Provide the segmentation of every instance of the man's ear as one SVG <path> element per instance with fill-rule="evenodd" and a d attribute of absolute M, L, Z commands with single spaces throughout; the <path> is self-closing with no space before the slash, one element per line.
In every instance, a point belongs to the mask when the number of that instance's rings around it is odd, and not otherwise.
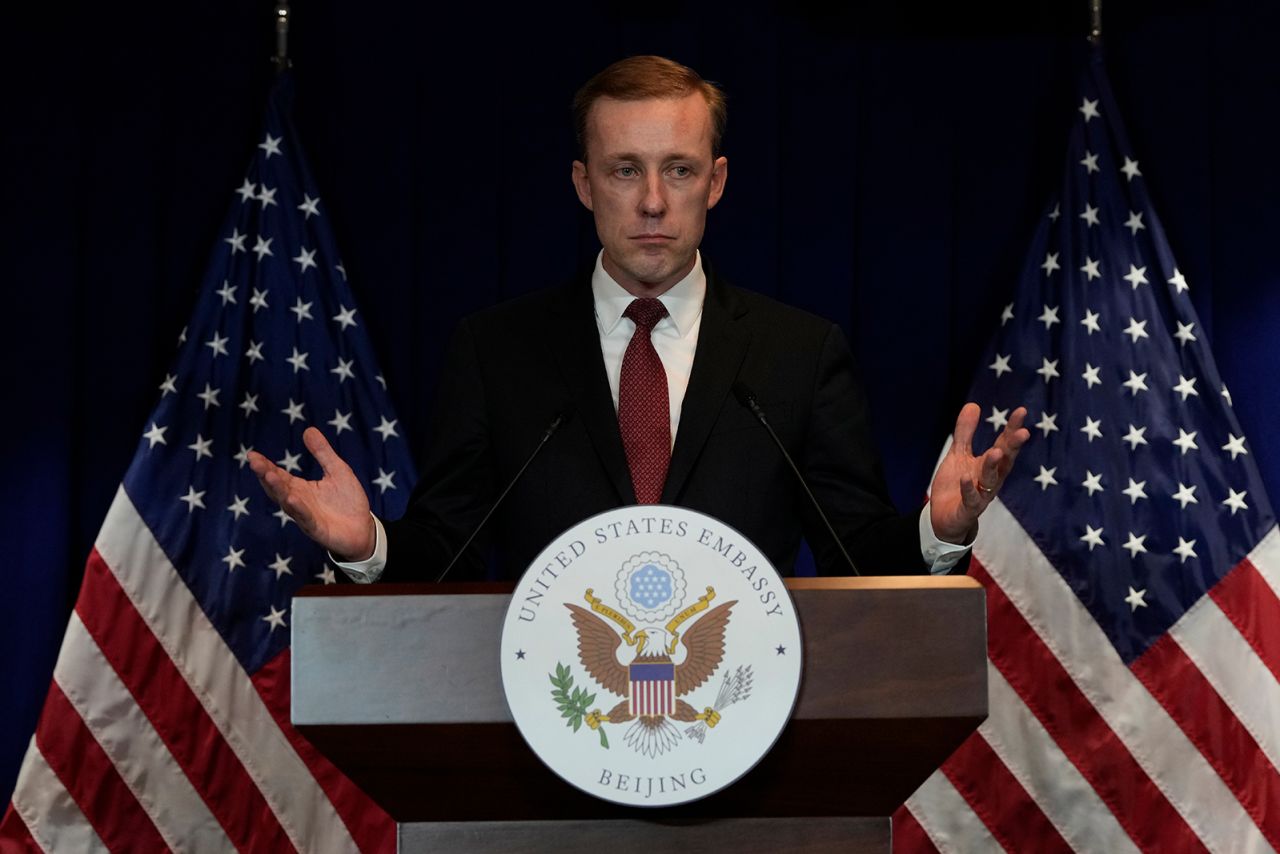
<path fill-rule="evenodd" d="M 714 161 L 711 182 L 710 192 L 708 198 L 707 209 L 709 210 L 717 204 L 723 194 L 727 178 L 727 157 L 721 156 Z"/>
<path fill-rule="evenodd" d="M 593 210 L 590 185 L 588 177 L 586 163 L 575 159 L 572 165 L 572 179 L 577 196 L 582 204 L 589 210 Z"/>

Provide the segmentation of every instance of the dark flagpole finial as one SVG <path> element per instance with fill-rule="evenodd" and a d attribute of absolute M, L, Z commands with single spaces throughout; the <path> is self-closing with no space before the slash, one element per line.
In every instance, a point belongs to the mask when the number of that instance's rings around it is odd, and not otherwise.
<path fill-rule="evenodd" d="M 1089 0 L 1090 4 L 1091 21 L 1091 25 L 1089 37 L 1090 42 L 1095 45 L 1099 45 L 1102 34 L 1102 26 L 1101 22 L 1102 12 L 1102 0 Z"/>
<path fill-rule="evenodd" d="M 288 42 L 290 9 L 287 0 L 278 0 L 275 7 L 276 33 L 276 53 L 272 60 L 276 67 L 278 72 L 282 72 L 291 66 L 291 62 L 288 56 Z"/>

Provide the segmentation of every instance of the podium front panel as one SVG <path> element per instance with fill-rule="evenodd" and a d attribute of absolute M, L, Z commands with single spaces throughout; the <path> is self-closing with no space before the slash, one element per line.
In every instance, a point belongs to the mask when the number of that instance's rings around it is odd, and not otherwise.
<path fill-rule="evenodd" d="M 794 716 L 769 754 L 739 782 L 706 799 L 680 807 L 648 810 L 611 805 L 578 791 L 550 771 L 521 740 L 502 695 L 499 656 L 501 626 L 514 586 L 492 584 L 384 585 L 305 588 L 293 599 L 293 722 L 336 765 L 400 822 L 464 822 L 626 820 L 700 821 L 756 817 L 887 817 L 986 717 L 985 597 L 981 586 L 967 577 L 906 577 L 789 579 L 801 624 L 806 668 Z"/>

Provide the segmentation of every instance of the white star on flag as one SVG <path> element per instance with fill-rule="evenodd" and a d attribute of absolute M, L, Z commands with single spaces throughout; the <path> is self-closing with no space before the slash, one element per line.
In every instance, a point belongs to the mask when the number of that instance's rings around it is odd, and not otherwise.
<path fill-rule="evenodd" d="M 388 420 L 384 415 L 378 426 L 373 429 L 380 434 L 384 442 L 393 436 L 398 437 L 398 433 L 396 429 L 397 420 Z"/>
<path fill-rule="evenodd" d="M 337 375 L 339 383 L 354 377 L 354 373 L 352 367 L 354 360 L 344 360 L 339 357 L 337 367 L 333 368 L 330 372 Z"/>
<path fill-rule="evenodd" d="M 316 254 L 315 250 L 308 250 L 304 248 L 300 248 L 298 256 L 295 256 L 292 260 L 300 265 L 299 273 L 304 273 L 309 268 L 314 268 L 317 266 L 314 259 Z"/>
<path fill-rule="evenodd" d="M 1147 538 L 1147 535 L 1136 536 L 1134 532 L 1129 532 L 1127 541 L 1122 547 L 1129 551 L 1131 558 L 1136 558 L 1138 554 L 1147 552 L 1147 548 L 1145 547 L 1144 543 Z"/>
<path fill-rule="evenodd" d="M 283 556 L 276 552 L 275 559 L 272 563 L 268 564 L 268 568 L 274 571 L 278 581 L 283 575 L 292 574 L 290 567 L 292 558 Z"/>
<path fill-rule="evenodd" d="M 212 438 L 206 439 L 199 434 L 197 434 L 195 441 L 186 447 L 195 452 L 195 459 L 197 462 L 204 457 L 212 458 L 213 455 L 210 449 L 212 444 Z"/>
<path fill-rule="evenodd" d="M 232 235 L 222 240 L 229 244 L 233 255 L 246 251 L 244 243 L 247 235 L 239 233 L 238 229 L 233 229 Z"/>
<path fill-rule="evenodd" d="M 197 508 L 204 509 L 206 508 L 202 497 L 206 494 L 206 490 L 196 491 L 193 487 L 189 487 L 186 495 L 180 497 L 180 501 L 187 503 L 188 507 L 187 509 L 188 513 Z"/>
<path fill-rule="evenodd" d="M 1086 416 L 1085 420 L 1085 424 L 1081 429 L 1087 436 L 1090 443 L 1095 439 L 1102 438 L 1102 433 L 1100 429 L 1101 420 Z"/>
<path fill-rule="evenodd" d="M 215 333 L 213 337 L 205 344 L 212 350 L 214 358 L 220 355 L 228 355 L 226 345 L 229 340 L 229 336 L 220 336 Z"/>
<path fill-rule="evenodd" d="M 378 486 L 383 494 L 389 489 L 395 489 L 394 480 L 394 472 L 386 472 L 379 468 L 379 476 L 373 480 L 374 485 Z"/>
<path fill-rule="evenodd" d="M 258 147 L 265 152 L 265 156 L 268 160 L 272 155 L 281 155 L 280 144 L 282 141 L 282 137 L 273 137 L 268 131 L 264 140 Z"/>
<path fill-rule="evenodd" d="M 297 210 L 304 212 L 304 219 L 308 219 L 313 215 L 319 215 L 318 206 L 319 198 L 312 198 L 308 195 L 304 193 L 304 201 L 297 206 Z"/>
<path fill-rule="evenodd" d="M 232 513 L 234 518 L 238 521 L 241 516 L 249 515 L 249 511 L 247 507 L 249 499 L 247 496 L 243 498 L 236 496 L 234 501 L 226 509 Z"/>
<path fill-rule="evenodd" d="M 343 308 L 331 319 L 339 324 L 344 331 L 348 328 L 356 326 L 355 316 L 355 312 L 354 308 Z"/>
<path fill-rule="evenodd" d="M 159 426 L 153 421 L 150 427 L 143 435 L 143 438 L 147 440 L 149 444 L 149 449 L 154 447 L 158 444 L 167 444 L 164 434 L 168 428 L 164 426 Z"/>
<path fill-rule="evenodd" d="M 1173 440 L 1172 444 L 1180 449 L 1182 456 L 1192 450 L 1198 450 L 1198 446 L 1195 441 L 1196 431 L 1187 432 L 1181 428 L 1178 428 L 1179 435 L 1177 439 Z"/>
<path fill-rule="evenodd" d="M 1146 266 L 1140 268 L 1131 264 L 1129 272 L 1123 278 L 1131 283 L 1133 289 L 1136 290 L 1140 284 L 1147 283 L 1146 273 Z"/>
<path fill-rule="evenodd" d="M 222 558 L 222 562 L 226 563 L 228 572 L 232 572 L 237 568 L 246 566 L 243 557 L 245 549 L 235 549 L 229 546 L 227 555 Z"/>
<path fill-rule="evenodd" d="M 284 619 L 286 611 L 271 606 L 268 615 L 263 617 L 262 620 L 270 625 L 270 631 L 274 631 L 277 628 L 286 628 L 286 623 Z"/>
<path fill-rule="evenodd" d="M 301 469 L 299 461 L 302 455 L 286 451 L 283 458 L 275 462 L 280 466 L 292 474 L 296 475 L 301 473 Z"/>
<path fill-rule="evenodd" d="M 309 320 L 313 319 L 310 310 L 314 302 L 305 302 L 298 296 L 294 306 L 289 309 L 295 314 L 299 324 L 304 320 Z"/>
<path fill-rule="evenodd" d="M 259 262 L 266 256 L 274 256 L 274 252 L 270 248 L 274 238 L 269 238 L 265 239 L 259 236 L 256 239 L 255 245 L 252 251 L 256 254 Z"/>
<path fill-rule="evenodd" d="M 300 370 L 309 370 L 307 363 L 308 354 L 304 352 L 300 353 L 296 347 L 293 347 L 291 356 L 285 360 L 291 365 L 295 374 Z"/>

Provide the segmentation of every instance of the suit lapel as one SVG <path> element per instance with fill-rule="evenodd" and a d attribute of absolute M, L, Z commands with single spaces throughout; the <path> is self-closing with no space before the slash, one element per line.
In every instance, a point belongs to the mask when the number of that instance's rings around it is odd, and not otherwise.
<path fill-rule="evenodd" d="M 707 293 L 704 302 L 697 347 L 688 385 L 682 405 L 678 430 L 662 498 L 663 503 L 676 503 L 731 389 L 749 345 L 751 335 L 738 320 L 747 311 L 746 306 L 708 270 Z"/>
<path fill-rule="evenodd" d="M 619 497 L 622 504 L 636 503 L 635 495 L 604 365 L 588 273 L 563 290 L 554 310 L 559 316 L 551 329 L 555 331 L 554 348 L 557 362 L 576 407 L 576 417 L 581 420 L 591 440 L 592 445 Z"/>

